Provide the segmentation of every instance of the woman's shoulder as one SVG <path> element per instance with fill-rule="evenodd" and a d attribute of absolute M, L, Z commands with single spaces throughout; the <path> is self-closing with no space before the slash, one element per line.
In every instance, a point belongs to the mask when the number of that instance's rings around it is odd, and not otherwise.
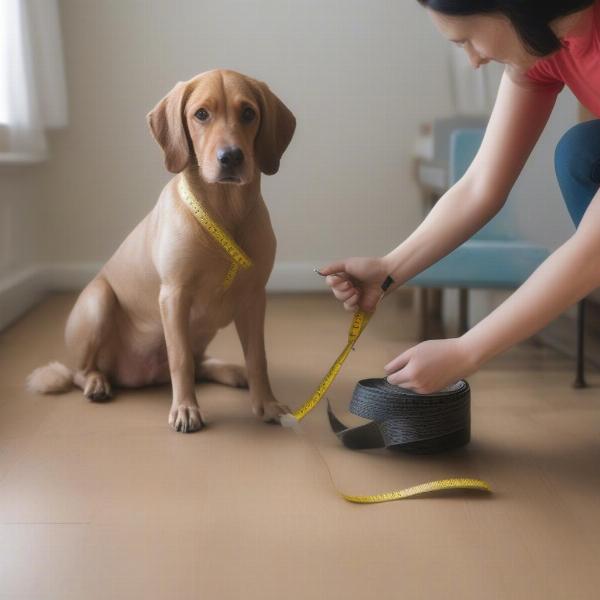
<path fill-rule="evenodd" d="M 559 77 L 551 66 L 542 59 L 536 63 L 533 67 L 528 70 L 521 70 L 507 66 L 505 71 L 510 80 L 520 87 L 540 91 L 555 93 L 559 93 L 563 88 L 565 84 Z"/>
<path fill-rule="evenodd" d="M 518 79 L 523 86 L 529 84 L 556 92 L 560 91 L 565 84 L 565 77 L 578 70 L 578 63 L 583 64 L 600 56 L 600 0 L 596 0 L 585 10 L 584 23 L 578 26 L 579 31 L 562 39 L 562 49 L 549 56 L 541 58 Z"/>

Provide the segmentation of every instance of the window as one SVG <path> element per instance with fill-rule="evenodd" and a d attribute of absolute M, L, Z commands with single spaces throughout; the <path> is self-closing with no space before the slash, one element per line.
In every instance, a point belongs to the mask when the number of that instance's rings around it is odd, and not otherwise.
<path fill-rule="evenodd" d="M 0 15 L 0 101 L 0 125 L 6 124 L 8 121 L 8 88 L 6 84 L 8 80 L 8 21 L 4 15 Z M 3 6 L 0 10 L 4 11 L 5 7 Z"/>
<path fill-rule="evenodd" d="M 45 134 L 46 128 L 66 125 L 66 97 L 57 0 L 0 0 L 0 162 L 31 162 L 43 160 L 47 157 Z"/>

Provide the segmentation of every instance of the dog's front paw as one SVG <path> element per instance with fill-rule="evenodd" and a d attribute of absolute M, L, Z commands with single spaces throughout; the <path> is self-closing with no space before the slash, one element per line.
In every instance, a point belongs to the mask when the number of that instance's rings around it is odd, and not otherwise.
<path fill-rule="evenodd" d="M 265 422 L 268 423 L 280 423 L 280 420 L 283 415 L 291 413 L 290 409 L 273 398 L 273 399 L 254 405 L 253 410 L 254 414 Z"/>
<path fill-rule="evenodd" d="M 203 428 L 204 424 L 199 407 L 195 404 L 179 404 L 171 407 L 168 421 L 170 426 L 178 432 L 187 433 L 198 431 Z"/>

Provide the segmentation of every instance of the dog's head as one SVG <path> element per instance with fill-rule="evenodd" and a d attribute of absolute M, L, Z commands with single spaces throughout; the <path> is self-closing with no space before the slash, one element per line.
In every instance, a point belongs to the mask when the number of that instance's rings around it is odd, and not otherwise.
<path fill-rule="evenodd" d="M 189 166 L 197 167 L 201 176 L 206 182 L 244 185 L 252 180 L 257 167 L 264 173 L 270 175 L 278 172 L 280 160 L 292 137 L 295 129 L 295 118 L 288 108 L 270 91 L 266 84 L 229 70 L 215 70 L 201 74 L 186 82 L 180 82 L 157 105 L 146 117 L 153 135 L 164 151 L 166 168 L 172 173 L 179 173 Z"/>

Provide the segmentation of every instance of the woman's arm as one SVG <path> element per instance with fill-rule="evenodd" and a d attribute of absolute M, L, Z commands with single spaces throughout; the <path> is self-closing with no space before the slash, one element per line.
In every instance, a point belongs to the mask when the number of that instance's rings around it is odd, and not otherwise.
<path fill-rule="evenodd" d="M 598 192 L 588 208 L 575 234 L 543 263 L 519 289 L 494 311 L 463 336 L 462 342 L 465 349 L 472 357 L 475 368 L 541 329 L 566 309 L 596 288 L 600 286 L 600 192 Z"/>
<path fill-rule="evenodd" d="M 473 162 L 465 174 L 436 204 L 418 228 L 399 246 L 382 258 L 351 258 L 333 263 L 320 270 L 322 274 L 328 275 L 327 281 L 337 299 L 344 303 L 345 309 L 354 311 L 358 306 L 367 311 L 373 311 L 381 294 L 380 284 L 390 274 L 395 280 L 394 286 L 401 285 L 446 255 L 474 234 L 500 210 L 546 124 L 554 106 L 557 95 L 534 88 L 525 78 L 505 71 L 492 115 L 481 146 Z"/>
<path fill-rule="evenodd" d="M 399 286 L 446 255 L 470 237 L 491 219 L 502 207 L 548 120 L 556 100 L 556 96 L 519 83 L 506 73 L 502 79 L 494 109 L 480 149 L 465 175 L 449 190 L 443 195 L 418 228 L 401 244 L 384 258 L 389 273 Z"/>
<path fill-rule="evenodd" d="M 583 298 L 592 290 L 600 286 L 600 190 L 588 208 L 575 234 L 546 260 L 516 292 L 495 310 L 460 338 L 427 341 L 411 348 L 386 365 L 388 382 L 412 389 L 420 393 L 432 393 L 474 372 L 485 362 L 538 331 L 579 299 Z"/>

